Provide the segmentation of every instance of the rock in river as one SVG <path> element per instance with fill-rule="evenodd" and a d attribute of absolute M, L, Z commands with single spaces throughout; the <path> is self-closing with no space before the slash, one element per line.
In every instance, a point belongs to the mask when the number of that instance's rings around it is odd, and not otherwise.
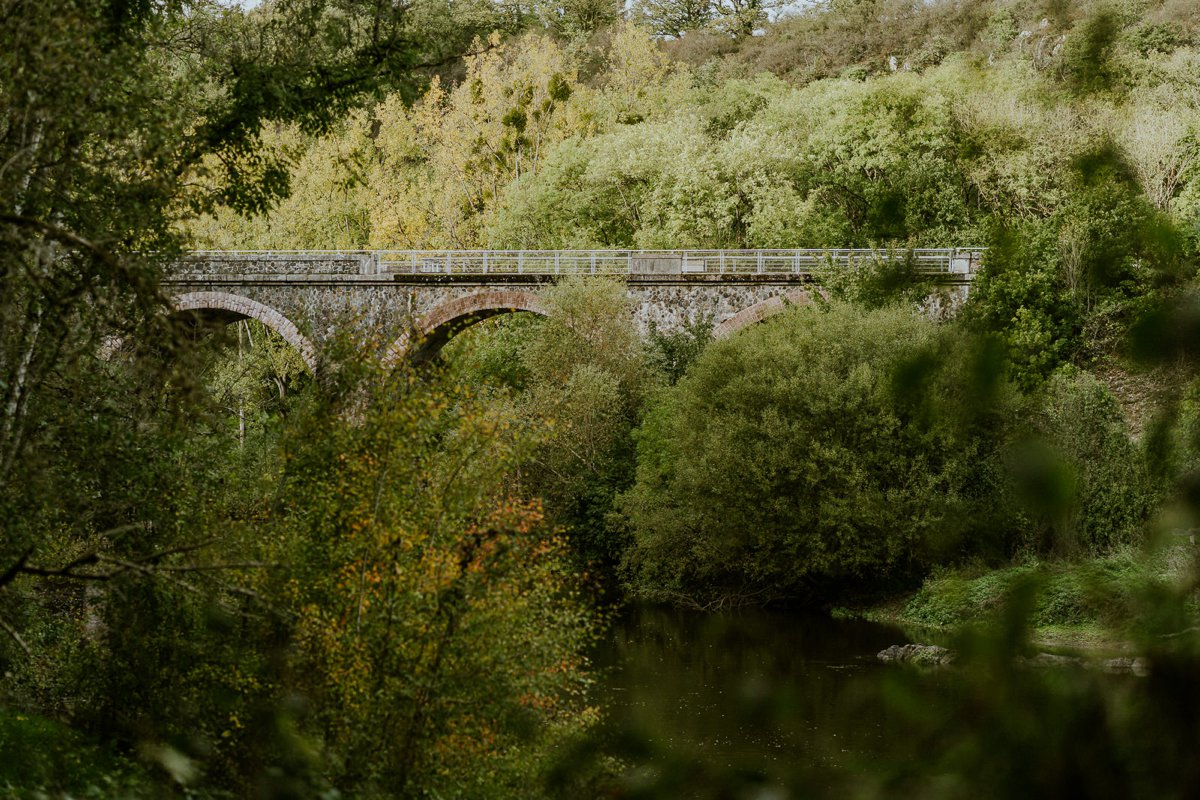
<path fill-rule="evenodd" d="M 938 666 L 950 664 L 954 661 L 956 654 L 952 651 L 939 646 L 918 644 L 908 644 L 904 645 L 894 645 L 878 653 L 877 657 L 883 662 L 908 663 L 923 666 Z"/>

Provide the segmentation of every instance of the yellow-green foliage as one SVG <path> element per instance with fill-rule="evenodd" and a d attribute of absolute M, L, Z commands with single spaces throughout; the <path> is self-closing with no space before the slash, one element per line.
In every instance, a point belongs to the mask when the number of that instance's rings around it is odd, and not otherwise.
<path fill-rule="evenodd" d="M 277 556 L 293 566 L 269 591 L 294 614 L 294 689 L 313 700 L 312 724 L 300 730 L 315 737 L 335 783 L 356 794 L 504 797 L 533 795 L 556 742 L 585 730 L 597 718 L 585 695 L 591 681 L 585 649 L 597 630 L 578 575 L 570 566 L 565 541 L 546 524 L 539 502 L 516 493 L 506 480 L 527 446 L 518 429 L 464 392 L 434 387 L 413 375 L 397 374 L 357 385 L 350 419 L 328 407 L 297 422 L 286 450 L 284 512 L 271 528 Z"/>
<path fill-rule="evenodd" d="M 1007 37 L 986 61 L 973 51 L 943 54 L 930 63 L 790 85 L 767 73 L 747 74 L 713 62 L 693 69 L 670 61 L 642 29 L 623 23 L 587 47 L 562 45 L 546 34 L 529 33 L 469 57 L 460 83 L 434 85 L 410 108 L 394 96 L 356 114 L 335 135 L 314 141 L 286 129 L 265 136 L 294 165 L 294 195 L 265 219 L 247 222 L 226 214 L 194 226 L 200 244 L 230 247 L 715 247 L 862 246 L 883 243 L 935 246 L 985 244 L 992 225 L 1055 219 L 1079 189 L 1074 163 L 1101 142 L 1112 141 L 1151 206 L 1190 221 L 1198 211 L 1196 180 L 1200 103 L 1190 88 L 1198 57 L 1180 36 L 1159 47 L 1144 45 L 1137 15 L 1124 16 L 1116 42 L 1091 55 L 1117 71 L 1101 92 L 1084 91 L 1071 79 L 1071 57 L 1061 53 L 1046 61 L 1061 29 L 1082 42 L 1093 23 L 1058 21 L 1023 38 L 1000 22 L 977 28 L 978 42 Z M 1055 221 L 1067 263 L 1087 246 L 1086 212 L 1080 208 Z"/>

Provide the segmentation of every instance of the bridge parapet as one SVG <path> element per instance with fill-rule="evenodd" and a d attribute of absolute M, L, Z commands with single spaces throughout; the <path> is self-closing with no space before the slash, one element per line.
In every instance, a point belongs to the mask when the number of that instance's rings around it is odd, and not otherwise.
<path fill-rule="evenodd" d="M 395 274 L 449 274 L 482 275 L 497 274 L 555 275 L 584 274 L 633 275 L 643 274 L 660 275 L 682 274 L 735 275 L 759 274 L 776 275 L 812 274 L 827 269 L 849 268 L 874 262 L 911 260 L 915 269 L 923 273 L 958 275 L 968 278 L 978 269 L 984 251 L 979 248 L 938 248 L 902 250 L 846 249 L 675 250 L 562 250 L 456 251 L 380 251 L 376 254 L 380 272 Z"/>
<path fill-rule="evenodd" d="M 181 276 L 206 278 L 240 276 L 252 277 L 300 275 L 324 275 L 335 276 L 376 274 L 378 270 L 378 254 L 370 251 L 195 251 L 188 254 L 175 265 L 173 278 Z"/>
<path fill-rule="evenodd" d="M 977 248 L 929 248 L 905 250 L 850 249 L 672 250 L 424 250 L 402 251 L 214 251 L 193 253 L 178 264 L 177 275 L 204 277 L 315 275 L 337 275 L 384 276 L 388 275 L 543 276 L 582 274 L 621 276 L 640 275 L 698 275 L 721 276 L 758 275 L 815 275 L 827 270 L 846 269 L 877 262 L 910 261 L 918 272 L 968 281 L 978 269 L 984 250 Z"/>

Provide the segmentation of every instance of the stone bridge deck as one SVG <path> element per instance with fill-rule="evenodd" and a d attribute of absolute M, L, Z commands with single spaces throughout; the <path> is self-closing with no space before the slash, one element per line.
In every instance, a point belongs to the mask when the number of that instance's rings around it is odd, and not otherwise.
<path fill-rule="evenodd" d="M 539 287 L 568 275 L 606 275 L 624 281 L 640 329 L 678 330 L 699 319 L 711 322 L 718 337 L 770 315 L 790 303 L 808 302 L 813 286 L 833 271 L 851 269 L 877 261 L 904 261 L 939 284 L 939 291 L 929 298 L 936 314 L 955 307 L 964 296 L 981 259 L 982 250 L 953 248 L 903 251 L 846 250 L 698 250 L 654 251 L 606 250 L 538 251 L 246 251 L 196 252 L 181 260 L 164 281 L 181 312 L 231 319 L 254 317 L 281 334 L 315 367 L 322 344 L 348 326 L 388 338 L 391 357 L 430 357 L 458 330 L 488 316 L 511 311 L 545 312 L 538 294 Z"/>

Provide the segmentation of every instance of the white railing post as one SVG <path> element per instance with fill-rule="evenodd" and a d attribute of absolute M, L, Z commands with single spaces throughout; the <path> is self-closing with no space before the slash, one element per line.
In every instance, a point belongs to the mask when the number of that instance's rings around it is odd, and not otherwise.
<path fill-rule="evenodd" d="M 524 251 L 518 251 L 518 273 L 521 274 L 523 273 L 523 267 Z"/>
<path fill-rule="evenodd" d="M 596 251 L 592 250 L 590 254 L 590 270 L 592 274 L 596 274 Z"/>
<path fill-rule="evenodd" d="M 725 273 L 726 259 L 726 251 L 723 249 L 719 251 L 719 274 L 723 275 Z"/>
<path fill-rule="evenodd" d="M 757 256 L 757 273 L 762 274 L 764 270 L 764 259 L 762 250 L 758 250 L 756 254 Z"/>

